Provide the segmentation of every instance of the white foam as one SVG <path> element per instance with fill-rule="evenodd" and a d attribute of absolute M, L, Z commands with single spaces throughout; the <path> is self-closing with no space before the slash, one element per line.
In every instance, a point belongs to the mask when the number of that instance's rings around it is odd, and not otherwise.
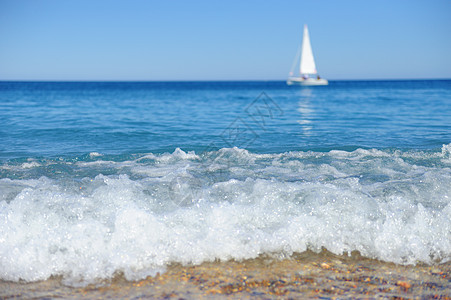
<path fill-rule="evenodd" d="M 97 152 L 92 152 L 88 154 L 90 155 L 89 156 L 92 158 L 94 158 L 102 156 L 103 155 Z"/>
<path fill-rule="evenodd" d="M 190 151 L 187 153 L 180 149 L 181 148 L 176 148 L 172 154 L 166 153 L 161 155 L 149 154 L 137 160 L 150 159 L 155 160 L 159 162 L 166 163 L 173 162 L 179 160 L 194 160 L 199 159 L 199 156 L 194 153 L 194 151 Z"/>
<path fill-rule="evenodd" d="M 41 164 L 35 161 L 29 161 L 31 162 L 23 163 L 21 166 L 21 168 L 27 169 L 30 168 L 37 167 L 41 166 Z"/>
<path fill-rule="evenodd" d="M 451 254 L 451 169 L 441 162 L 445 154 L 439 153 L 434 162 L 421 163 L 431 154 L 417 152 L 417 159 L 404 153 L 391 153 L 378 150 L 332 151 L 328 153 L 294 152 L 279 154 L 253 154 L 245 150 L 234 148 L 198 155 L 177 150 L 170 154 L 156 155 L 150 154 L 133 161 L 66 164 L 72 168 L 80 168 L 86 173 L 98 172 L 93 176 L 78 179 L 69 171 L 66 176 L 0 180 L 0 278 L 7 280 L 43 280 L 53 275 L 62 275 L 67 284 L 83 284 L 113 277 L 118 272 L 123 272 L 127 279 L 135 280 L 163 271 L 168 263 L 198 264 L 205 261 L 254 258 L 263 253 L 280 253 L 289 254 L 310 249 L 318 251 L 323 247 L 337 254 L 358 250 L 362 255 L 402 264 L 449 262 Z M 115 170 L 115 175 L 102 175 L 103 171 Z"/>

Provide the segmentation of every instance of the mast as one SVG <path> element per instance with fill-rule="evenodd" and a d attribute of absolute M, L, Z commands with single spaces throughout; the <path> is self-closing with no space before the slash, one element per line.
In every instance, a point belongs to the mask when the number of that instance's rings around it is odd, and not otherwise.
<path fill-rule="evenodd" d="M 315 64 L 311 45 L 307 26 L 305 23 L 303 32 L 302 51 L 300 65 L 300 73 L 303 74 L 309 74 L 313 75 L 317 74 L 317 72 Z"/>

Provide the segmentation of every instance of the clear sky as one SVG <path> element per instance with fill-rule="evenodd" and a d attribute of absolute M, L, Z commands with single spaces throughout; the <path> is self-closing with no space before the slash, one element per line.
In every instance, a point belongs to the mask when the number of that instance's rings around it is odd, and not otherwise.
<path fill-rule="evenodd" d="M 451 78 L 451 1 L 447 0 L 335 0 L 251 1 L 181 0 L 161 1 L 145 0 L 0 0 L 0 80 L 285 80 L 301 41 L 303 23 L 308 24 L 317 68 L 322 76 L 330 79 Z"/>

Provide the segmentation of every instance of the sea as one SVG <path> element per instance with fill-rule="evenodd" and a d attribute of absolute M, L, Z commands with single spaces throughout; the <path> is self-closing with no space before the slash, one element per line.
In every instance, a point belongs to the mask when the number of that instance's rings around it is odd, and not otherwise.
<path fill-rule="evenodd" d="M 328 251 L 339 256 L 357 252 L 365 257 L 403 265 L 438 264 L 451 262 L 451 80 L 409 80 L 361 81 L 331 81 L 328 86 L 309 87 L 289 86 L 283 81 L 189 82 L 0 82 L 0 281 L 32 282 L 60 276 L 69 285 L 95 283 L 122 274 L 128 280 L 137 280 L 163 272 L 170 264 L 194 265 L 206 262 L 250 259 L 265 255 L 287 258 L 296 253 Z"/>

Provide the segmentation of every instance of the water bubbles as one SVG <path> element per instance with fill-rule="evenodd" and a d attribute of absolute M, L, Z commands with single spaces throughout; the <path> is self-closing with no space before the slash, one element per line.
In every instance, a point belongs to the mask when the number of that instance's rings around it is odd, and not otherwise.
<path fill-rule="evenodd" d="M 0 277 L 4 280 L 41 280 L 60 274 L 68 284 L 90 283 L 110 278 L 119 271 L 133 281 L 162 271 L 169 263 L 198 264 L 205 261 L 254 258 L 261 254 L 272 254 L 282 257 L 307 250 L 320 251 L 323 247 L 336 254 L 358 251 L 364 256 L 404 264 L 445 262 L 451 258 L 451 173 L 446 164 L 441 163 L 444 153 L 416 152 L 393 152 L 379 150 L 333 151 L 327 153 L 295 152 L 276 154 L 256 154 L 234 147 L 198 155 L 177 149 L 174 153 L 141 155 L 134 160 L 105 160 L 103 155 L 78 162 L 54 161 L 31 165 L 11 165 L 7 172 L 22 172 L 22 179 L 0 179 Z M 42 176 L 31 178 L 46 165 L 58 165 L 52 169 L 62 171 L 56 176 Z"/>

